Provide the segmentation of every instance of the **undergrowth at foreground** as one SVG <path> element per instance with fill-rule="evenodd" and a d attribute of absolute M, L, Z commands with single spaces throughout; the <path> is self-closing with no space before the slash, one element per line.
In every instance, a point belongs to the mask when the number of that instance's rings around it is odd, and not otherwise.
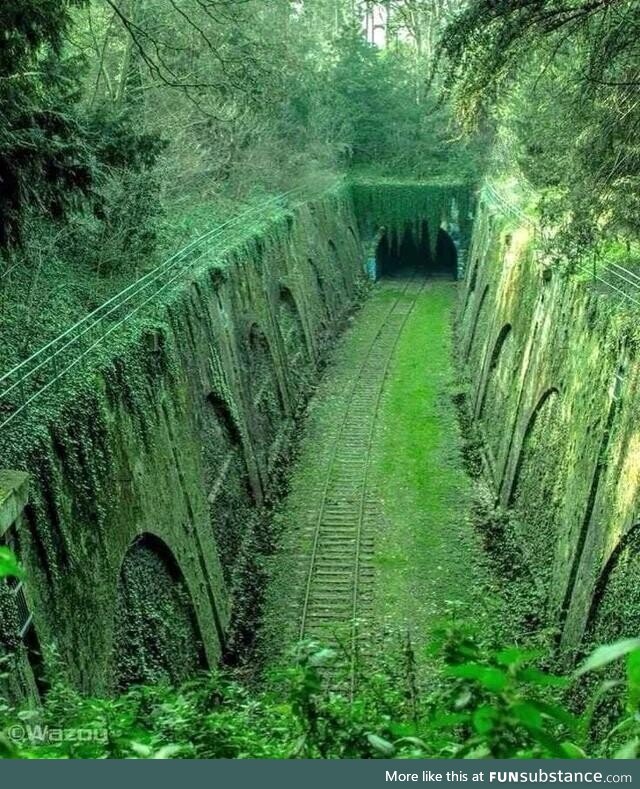
<path fill-rule="evenodd" d="M 340 683 L 341 654 L 312 642 L 299 643 L 286 666 L 272 672 L 260 690 L 248 686 L 223 670 L 203 674 L 178 688 L 160 685 L 135 687 L 116 698 L 87 698 L 74 691 L 59 676 L 54 678 L 41 708 L 17 709 L 0 699 L 0 757 L 17 759 L 64 758 L 543 758 L 636 757 L 640 746 L 640 637 L 598 647 L 571 676 L 557 676 L 537 667 L 544 657 L 542 651 L 492 647 L 467 623 L 451 620 L 435 629 L 429 647 L 435 670 L 424 688 L 417 674 L 415 656 L 410 639 L 391 639 L 372 668 L 360 673 L 355 696 L 327 688 L 322 671 L 332 665 Z M 9 549 L 0 546 L 0 578 L 21 577 L 24 572 Z M 585 697 L 581 714 L 573 714 L 562 699 Z M 614 675 L 598 682 L 598 673 L 612 667 Z M 621 680 L 620 664 L 624 661 L 626 672 Z"/>
<path fill-rule="evenodd" d="M 0 710 L 0 755 L 4 758 L 420 758 L 542 758 L 635 757 L 638 749 L 640 724 L 637 712 L 640 698 L 640 638 L 598 648 L 572 677 L 555 676 L 536 667 L 541 654 L 514 648 L 488 650 L 467 626 L 451 622 L 434 632 L 433 649 L 439 656 L 439 668 L 428 690 L 420 690 L 414 672 L 415 660 L 409 643 L 381 656 L 379 666 L 360 680 L 355 698 L 327 689 L 322 679 L 323 667 L 339 659 L 333 651 L 311 643 L 299 644 L 289 666 L 270 675 L 267 689 L 253 690 L 222 671 L 199 676 L 178 689 L 162 686 L 141 686 L 113 699 L 84 698 L 60 681 L 54 681 L 41 709 L 20 712 L 4 704 Z M 575 715 L 559 700 L 575 684 L 613 663 L 626 660 L 626 682 L 608 679 L 597 685 L 582 715 Z M 624 713 L 597 745 L 591 741 L 595 717 L 602 714 L 602 700 L 613 691 L 625 698 Z"/>

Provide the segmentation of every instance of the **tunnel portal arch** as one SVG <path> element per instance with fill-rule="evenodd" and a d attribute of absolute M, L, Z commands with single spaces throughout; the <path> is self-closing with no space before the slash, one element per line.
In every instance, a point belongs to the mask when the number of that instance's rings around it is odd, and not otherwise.
<path fill-rule="evenodd" d="M 144 533 L 136 538 L 127 550 L 122 562 L 118 579 L 112 655 L 112 684 L 115 691 L 123 691 L 136 684 L 166 682 L 176 685 L 208 666 L 192 599 L 177 561 L 166 543 L 154 534 Z"/>
<path fill-rule="evenodd" d="M 376 258 L 378 277 L 392 277 L 410 271 L 416 271 L 428 276 L 456 280 L 458 276 L 458 252 L 454 240 L 444 228 L 438 228 L 433 246 L 430 230 L 426 221 L 408 222 L 400 229 L 384 229 L 376 246 Z"/>
<path fill-rule="evenodd" d="M 443 228 L 439 228 L 437 234 L 434 266 L 435 272 L 441 276 L 456 280 L 458 277 L 458 252 L 456 244 L 450 234 Z"/>

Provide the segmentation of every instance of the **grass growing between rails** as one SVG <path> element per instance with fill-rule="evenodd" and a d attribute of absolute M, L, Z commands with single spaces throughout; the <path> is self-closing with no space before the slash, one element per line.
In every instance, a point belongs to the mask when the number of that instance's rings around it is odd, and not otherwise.
<path fill-rule="evenodd" d="M 466 607 L 473 607 L 487 583 L 480 541 L 468 520 L 471 483 L 463 468 L 460 431 L 452 394 L 456 374 L 453 365 L 452 312 L 456 296 L 456 285 L 450 282 L 432 281 L 417 301 L 398 343 L 380 407 L 378 428 L 372 460 L 372 480 L 382 499 L 384 522 L 377 538 L 376 561 L 378 572 L 379 608 L 389 622 L 403 622 L 419 642 L 447 608 L 450 600 Z"/>
<path fill-rule="evenodd" d="M 366 482 L 366 509 L 373 514 L 366 527 L 368 536 L 373 535 L 371 556 L 373 605 L 358 610 L 358 622 L 364 640 L 376 641 L 384 631 L 408 633 L 415 648 L 421 683 L 429 683 L 432 660 L 423 658 L 428 631 L 452 608 L 472 610 L 476 619 L 486 621 L 500 616 L 494 612 L 502 606 L 502 591 L 489 569 L 480 533 L 471 522 L 472 482 L 465 472 L 457 407 L 452 399 L 458 378 L 453 361 L 452 312 L 456 296 L 455 283 L 431 280 L 417 297 L 405 291 L 407 282 L 401 278 L 378 283 L 342 337 L 309 408 L 289 492 L 277 515 L 284 536 L 278 556 L 274 559 L 262 635 L 264 662 L 269 664 L 300 639 L 300 616 L 324 480 L 353 387 L 391 307 L 415 299 L 415 304 L 399 336 L 386 373 L 376 419 Z M 341 630 L 335 633 L 341 643 L 347 635 Z M 503 636 L 505 642 L 513 638 L 511 632 Z"/>

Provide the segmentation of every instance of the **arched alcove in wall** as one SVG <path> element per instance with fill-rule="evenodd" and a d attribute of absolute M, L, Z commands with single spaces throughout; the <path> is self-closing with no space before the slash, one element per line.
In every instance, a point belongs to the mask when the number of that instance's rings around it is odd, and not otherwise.
<path fill-rule="evenodd" d="M 220 434 L 221 441 L 228 448 L 241 446 L 241 436 L 239 428 L 228 404 L 222 396 L 217 392 L 211 392 L 207 397 L 207 403 L 209 404 L 211 413 L 213 415 Z"/>
<path fill-rule="evenodd" d="M 558 461 L 565 439 L 560 410 L 560 398 L 558 389 L 552 387 L 543 392 L 529 416 L 519 447 L 512 480 L 507 499 L 514 523 L 523 542 L 527 547 L 533 571 L 541 585 L 548 590 L 554 563 L 559 533 L 559 515 L 558 510 L 564 478 L 559 472 L 561 465 Z"/>
<path fill-rule="evenodd" d="M 511 355 L 509 352 L 513 342 L 511 323 L 507 323 L 501 329 L 493 345 L 492 350 L 481 386 L 480 399 L 477 411 L 478 418 L 482 419 L 486 411 L 491 411 L 490 418 L 495 415 L 495 406 L 506 400 L 512 385 L 511 372 L 509 363 Z"/>
<path fill-rule="evenodd" d="M 468 282 L 466 288 L 462 318 L 463 324 L 465 321 L 476 290 L 477 284 L 479 264 L 479 260 L 476 256 L 471 266 L 467 268 L 466 277 Z"/>
<path fill-rule="evenodd" d="M 253 419 L 252 440 L 257 452 L 262 456 L 263 464 L 267 464 L 269 449 L 276 439 L 285 408 L 276 371 L 276 363 L 266 336 L 255 322 L 250 328 L 247 341 L 249 366 L 247 381 L 247 390 L 251 393 L 253 405 Z M 263 465 L 264 470 L 268 467 Z"/>
<path fill-rule="evenodd" d="M 489 292 L 489 286 L 487 285 L 482 294 L 474 316 L 465 356 L 469 360 L 474 352 L 476 344 L 476 336 L 478 332 L 478 328 L 485 317 L 487 303 L 487 299 Z"/>
<path fill-rule="evenodd" d="M 515 359 L 516 347 L 511 324 L 507 323 L 502 327 L 496 338 L 485 368 L 478 393 L 479 397 L 475 407 L 475 414 L 485 427 L 484 435 L 495 469 L 501 464 L 504 452 L 504 442 L 508 440 L 505 431 L 496 427 L 503 424 L 510 416 L 510 408 L 511 396 L 515 389 Z"/>
<path fill-rule="evenodd" d="M 333 273 L 334 277 L 333 287 L 339 289 L 344 293 L 348 293 L 349 289 L 344 271 L 342 267 L 339 254 L 336 245 L 332 239 L 329 239 L 327 245 L 330 265 L 330 269 Z"/>
<path fill-rule="evenodd" d="M 478 273 L 479 265 L 479 260 L 477 257 L 474 261 L 470 276 L 470 281 L 468 291 L 468 297 L 471 297 L 475 291 L 477 284 Z"/>
<path fill-rule="evenodd" d="M 306 358 L 308 353 L 303 323 L 296 303 L 290 289 L 286 286 L 281 284 L 279 289 L 278 306 L 278 323 L 287 359 L 290 363 L 301 354 Z"/>
<path fill-rule="evenodd" d="M 613 397 L 610 403 L 607 417 L 601 437 L 597 455 L 594 459 L 594 467 L 581 525 L 574 548 L 562 608 L 563 615 L 569 611 L 583 560 L 590 561 L 589 557 L 584 555 L 584 551 L 591 529 L 599 527 L 599 511 L 597 504 L 602 479 L 607 467 L 607 460 L 614 424 L 621 405 L 620 397 L 621 385 L 621 373 L 624 368 L 620 366 L 615 380 Z"/>
<path fill-rule="evenodd" d="M 640 627 L 640 523 L 635 523 L 620 540 L 601 571 L 592 597 L 584 640 L 588 643 L 610 643 L 624 637 L 637 637 Z"/>
<path fill-rule="evenodd" d="M 210 512 L 210 520 L 225 581 L 230 585 L 249 513 L 260 493 L 255 480 L 250 478 L 249 469 L 252 457 L 250 442 L 245 443 L 235 416 L 225 397 L 219 392 L 211 392 L 207 397 L 207 406 L 204 410 L 201 428 L 203 469 L 205 474 L 206 491 Z"/>
<path fill-rule="evenodd" d="M 182 573 L 173 554 L 165 543 L 155 535 L 147 533 L 138 537 L 128 549 L 122 562 L 118 581 L 112 652 L 112 682 L 114 690 L 122 691 L 136 684 L 166 682 L 177 685 L 207 665 L 192 599 Z"/>
<path fill-rule="evenodd" d="M 333 317 L 335 309 L 334 299 L 332 296 L 332 292 L 328 289 L 326 280 L 316 263 L 309 257 L 308 264 L 310 269 L 313 274 L 314 282 L 319 298 L 319 305 L 320 309 L 319 316 L 319 321 L 322 326 L 326 326 Z"/>
<path fill-rule="evenodd" d="M 518 493 L 522 474 L 528 459 L 527 455 L 532 451 L 532 446 L 535 446 L 538 435 L 545 430 L 558 404 L 558 388 L 551 387 L 543 392 L 529 415 L 520 447 L 508 499 L 508 505 L 512 505 Z"/>

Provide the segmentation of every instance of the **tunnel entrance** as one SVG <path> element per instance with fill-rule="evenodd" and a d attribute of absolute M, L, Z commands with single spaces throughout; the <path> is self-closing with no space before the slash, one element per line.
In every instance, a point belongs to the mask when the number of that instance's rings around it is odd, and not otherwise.
<path fill-rule="evenodd" d="M 418 224 L 407 223 L 402 233 L 392 230 L 385 230 L 378 244 L 376 251 L 377 277 L 401 276 L 410 271 L 417 271 L 428 277 L 451 279 L 457 279 L 457 248 L 451 236 L 442 228 L 438 229 L 434 245 L 432 245 L 427 223 L 424 221 Z"/>

